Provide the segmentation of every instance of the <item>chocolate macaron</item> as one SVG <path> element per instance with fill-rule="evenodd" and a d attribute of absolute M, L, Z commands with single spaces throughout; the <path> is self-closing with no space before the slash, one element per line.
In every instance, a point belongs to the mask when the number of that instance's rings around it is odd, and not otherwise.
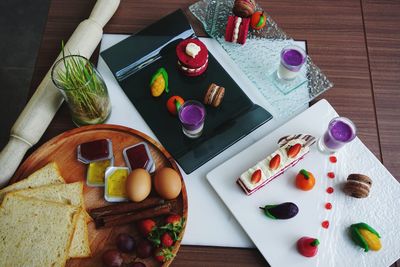
<path fill-rule="evenodd" d="M 213 83 L 211 83 L 207 90 L 205 95 L 204 98 L 204 104 L 213 106 L 214 107 L 218 107 L 221 103 L 225 93 L 225 88 L 217 85 Z"/>
<path fill-rule="evenodd" d="M 255 11 L 256 7 L 256 4 L 254 0 L 235 0 L 233 9 L 233 13 L 237 16 L 247 18 L 245 17 L 250 17 Z"/>
<path fill-rule="evenodd" d="M 353 197 L 358 198 L 364 198 L 368 197 L 372 184 L 372 180 L 367 176 L 362 174 L 350 174 L 347 179 L 347 181 L 343 188 L 343 191 L 347 194 Z"/>
<path fill-rule="evenodd" d="M 178 68 L 181 72 L 187 76 L 198 76 L 205 72 L 207 68 L 208 64 L 208 51 L 204 43 L 197 39 L 187 39 L 182 41 L 178 44 L 176 48 L 176 52 L 178 59 Z"/>
<path fill-rule="evenodd" d="M 228 20 L 225 33 L 225 40 L 228 42 L 243 44 L 245 44 L 249 30 L 250 20 L 249 18 L 243 18 L 232 15 L 228 17 Z"/>

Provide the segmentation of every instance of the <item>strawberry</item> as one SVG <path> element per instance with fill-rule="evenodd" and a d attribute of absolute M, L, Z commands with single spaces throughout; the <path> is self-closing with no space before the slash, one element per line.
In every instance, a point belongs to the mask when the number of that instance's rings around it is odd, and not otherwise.
<path fill-rule="evenodd" d="M 256 184 L 261 180 L 262 174 L 260 169 L 257 169 L 257 170 L 253 172 L 251 179 L 251 183 L 254 184 Z"/>
<path fill-rule="evenodd" d="M 297 156 L 299 153 L 302 147 L 302 145 L 298 143 L 292 146 L 288 149 L 287 154 L 289 158 L 293 158 Z"/>
<path fill-rule="evenodd" d="M 270 160 L 269 167 L 271 170 L 275 170 L 279 167 L 281 158 L 279 154 L 277 154 Z"/>
<path fill-rule="evenodd" d="M 175 255 L 172 252 L 172 247 L 167 247 L 169 248 L 157 248 L 155 251 L 154 255 L 156 260 L 163 263 L 170 260 L 174 258 Z"/>
<path fill-rule="evenodd" d="M 139 221 L 138 226 L 139 232 L 145 237 L 146 237 L 156 228 L 156 224 L 154 220 L 150 219 L 144 219 L 146 220 Z"/>
<path fill-rule="evenodd" d="M 170 223 L 174 225 L 179 224 L 181 221 L 181 216 L 179 215 L 171 215 L 167 217 L 165 221 L 166 224 Z"/>
<path fill-rule="evenodd" d="M 161 245 L 164 247 L 171 247 L 174 243 L 174 241 L 169 233 L 165 232 L 167 233 L 164 233 L 161 237 Z"/>

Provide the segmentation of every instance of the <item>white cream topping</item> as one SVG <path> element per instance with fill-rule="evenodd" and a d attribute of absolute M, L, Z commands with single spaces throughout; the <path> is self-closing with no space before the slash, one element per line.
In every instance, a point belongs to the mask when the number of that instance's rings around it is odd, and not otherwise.
<path fill-rule="evenodd" d="M 199 46 L 194 43 L 188 43 L 185 49 L 185 53 L 193 58 L 195 58 L 201 50 L 200 46 Z"/>
<path fill-rule="evenodd" d="M 242 174 L 241 174 L 239 178 L 242 182 L 250 191 L 256 188 L 260 184 L 262 184 L 265 180 L 269 179 L 276 174 L 281 171 L 284 167 L 289 165 L 301 157 L 309 151 L 309 147 L 307 146 L 302 148 L 296 157 L 290 159 L 287 155 L 287 151 L 288 147 L 292 146 L 298 143 L 303 144 L 305 143 L 304 140 L 298 139 L 296 140 L 291 140 L 286 144 L 275 151 L 267 157 L 259 162 L 254 166 L 250 168 Z M 277 154 L 279 154 L 281 158 L 279 167 L 275 170 L 271 170 L 269 167 L 269 161 Z M 262 179 L 256 184 L 251 183 L 251 179 L 253 172 L 258 169 L 262 169 Z"/>
<path fill-rule="evenodd" d="M 198 72 L 205 68 L 208 62 L 208 55 L 206 61 L 201 67 L 195 69 L 189 68 L 186 67 L 182 65 L 180 61 L 178 59 L 178 64 L 181 68 L 183 70 L 187 72 L 192 73 Z"/>
<path fill-rule="evenodd" d="M 237 42 L 239 35 L 239 28 L 241 24 L 242 20 L 241 16 L 240 18 L 239 16 L 235 24 L 235 29 L 234 27 L 232 42 L 235 43 Z"/>

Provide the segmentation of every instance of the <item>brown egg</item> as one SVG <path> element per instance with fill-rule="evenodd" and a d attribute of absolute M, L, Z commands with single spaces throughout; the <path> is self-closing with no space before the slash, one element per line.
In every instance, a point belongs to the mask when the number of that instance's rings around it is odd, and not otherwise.
<path fill-rule="evenodd" d="M 162 168 L 156 172 L 154 179 L 154 186 L 156 191 L 162 198 L 167 199 L 174 199 L 180 194 L 182 186 L 181 181 L 180 174 L 179 176 L 178 172 L 171 168 Z"/>
<path fill-rule="evenodd" d="M 151 177 L 149 173 L 149 172 L 144 169 L 138 168 L 140 169 L 134 169 L 128 176 L 126 182 L 126 191 L 128 196 L 131 201 L 135 202 L 139 202 L 143 200 L 150 194 L 151 188 Z"/>

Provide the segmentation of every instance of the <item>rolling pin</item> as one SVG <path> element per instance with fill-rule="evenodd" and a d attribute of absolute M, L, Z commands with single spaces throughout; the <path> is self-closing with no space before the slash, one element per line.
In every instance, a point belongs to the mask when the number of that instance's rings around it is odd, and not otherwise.
<path fill-rule="evenodd" d="M 38 142 L 45 131 L 64 100 L 62 95 L 53 83 L 51 79 L 51 67 L 11 129 L 9 141 L 0 153 L 0 188 L 5 186 L 13 175 L 28 149 Z M 119 6 L 120 0 L 97 0 L 97 1 L 88 19 L 81 22 L 65 45 L 65 51 L 69 54 L 78 54 L 90 59 L 92 54 L 101 40 L 104 26 L 111 18 Z M 61 52 L 55 62 L 62 57 Z"/>

